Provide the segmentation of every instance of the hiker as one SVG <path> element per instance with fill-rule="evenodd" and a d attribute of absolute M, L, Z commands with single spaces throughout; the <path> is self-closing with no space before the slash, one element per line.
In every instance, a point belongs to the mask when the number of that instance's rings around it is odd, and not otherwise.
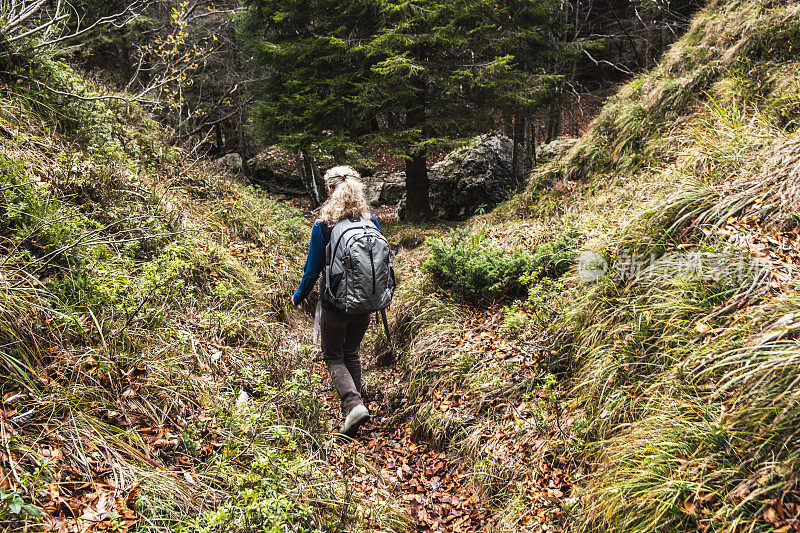
<path fill-rule="evenodd" d="M 371 321 L 371 312 L 385 309 L 391 301 L 395 285 L 391 254 L 388 243 L 381 233 L 377 219 L 369 213 L 364 196 L 364 187 L 356 170 L 348 166 L 336 166 L 327 171 L 324 177 L 330 196 L 321 208 L 321 218 L 315 222 L 312 228 L 310 245 L 302 279 L 292 299 L 292 304 L 298 308 L 312 290 L 320 273 L 324 272 L 320 284 L 320 301 L 317 308 L 323 357 L 334 385 L 339 395 L 346 418 L 339 433 L 353 438 L 359 427 L 369 420 L 370 415 L 362 400 L 362 371 L 359 353 L 359 347 Z"/>

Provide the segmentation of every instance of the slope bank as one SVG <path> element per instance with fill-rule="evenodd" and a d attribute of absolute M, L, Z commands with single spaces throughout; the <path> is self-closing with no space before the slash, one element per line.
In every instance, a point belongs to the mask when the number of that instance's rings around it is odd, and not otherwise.
<path fill-rule="evenodd" d="M 567 528 L 630 531 L 701 529 L 791 530 L 798 527 L 798 444 L 799 347 L 795 339 L 797 302 L 799 140 L 800 65 L 795 52 L 800 44 L 800 8 L 793 2 L 734 1 L 709 3 L 655 69 L 624 86 L 572 150 L 533 173 L 528 191 L 489 216 L 474 219 L 470 233 L 433 241 L 405 266 L 414 273 L 428 259 L 420 279 L 405 286 L 394 320 L 396 335 L 406 340 L 402 362 L 412 385 L 408 393 L 420 401 L 415 427 L 472 463 L 473 477 L 493 511 L 493 527 L 507 531 Z M 520 269 L 505 278 L 498 267 Z"/>
<path fill-rule="evenodd" d="M 167 132 L 136 104 L 99 97 L 110 92 L 80 77 L 64 64 L 42 58 L 25 61 L 25 78 L 3 86 L 0 98 L 0 390 L 3 411 L 0 426 L 0 523 L 3 530 L 115 531 L 261 531 L 265 526 L 302 531 L 337 530 L 345 526 L 384 531 L 394 528 L 392 500 L 375 498 L 368 508 L 357 502 L 326 457 L 328 427 L 317 394 L 320 382 L 312 365 L 314 351 L 295 335 L 284 302 L 298 280 L 309 232 L 301 213 L 267 197 L 208 163 L 170 146 Z M 46 80 L 51 91 L 29 80 Z"/>

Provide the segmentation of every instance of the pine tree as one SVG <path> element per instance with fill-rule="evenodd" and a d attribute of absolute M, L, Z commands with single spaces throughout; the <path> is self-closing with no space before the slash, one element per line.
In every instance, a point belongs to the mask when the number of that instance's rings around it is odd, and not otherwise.
<path fill-rule="evenodd" d="M 372 70 L 374 74 L 362 86 L 360 103 L 366 108 L 405 120 L 388 121 L 384 134 L 402 150 L 406 159 L 407 211 L 411 217 L 425 216 L 429 212 L 428 195 L 427 154 L 430 147 L 454 137 L 486 130 L 494 121 L 499 110 L 529 108 L 541 98 L 539 90 L 543 85 L 547 55 L 555 51 L 550 36 L 555 2 L 522 0 L 503 3 L 486 0 L 425 0 L 412 2 L 389 2 L 385 4 L 383 27 L 368 46 L 376 63 Z"/>
<path fill-rule="evenodd" d="M 242 18 L 239 35 L 249 47 L 254 62 L 264 70 L 264 77 L 255 87 L 254 119 L 257 132 L 265 139 L 302 155 L 303 165 L 302 173 L 307 177 L 307 188 L 317 203 L 325 196 L 313 158 L 314 152 L 341 155 L 364 131 L 365 125 L 352 102 L 357 96 L 357 87 L 370 72 L 366 54 L 360 43 L 372 37 L 376 28 L 377 12 L 375 4 L 368 0 L 246 0 L 247 11 Z"/>
<path fill-rule="evenodd" d="M 274 137 L 287 146 L 308 146 L 313 143 L 328 151 L 337 152 L 360 133 L 360 118 L 351 103 L 356 96 L 356 88 L 370 72 L 365 52 L 359 43 L 371 37 L 375 30 L 376 12 L 374 2 L 354 0 L 247 0 L 248 9 L 239 33 L 250 45 L 254 60 L 267 69 L 267 75 L 257 89 L 259 101 L 256 111 L 257 125 L 263 134 Z"/>
<path fill-rule="evenodd" d="M 551 55 L 558 52 L 550 33 L 559 24 L 554 15 L 556 0 L 513 0 L 503 3 L 487 0 L 344 0 L 249 0 L 243 35 L 250 40 L 256 61 L 270 69 L 270 75 L 260 89 L 257 119 L 261 131 L 277 137 L 284 146 L 307 148 L 313 144 L 335 154 L 365 134 L 385 140 L 406 158 L 407 212 L 415 218 L 429 215 L 427 158 L 430 148 L 459 136 L 487 130 L 502 110 L 518 110 L 536 105 L 553 77 L 547 68 Z"/>

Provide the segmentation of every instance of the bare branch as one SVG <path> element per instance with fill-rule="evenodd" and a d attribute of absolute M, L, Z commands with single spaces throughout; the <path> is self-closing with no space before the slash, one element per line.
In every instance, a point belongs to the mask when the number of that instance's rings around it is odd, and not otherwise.
<path fill-rule="evenodd" d="M 92 24 L 81 29 L 81 18 L 72 6 L 67 3 L 68 7 L 74 11 L 78 21 L 77 30 L 52 39 L 48 37 L 57 28 L 63 28 L 62 23 L 72 16 L 64 10 L 64 0 L 58 0 L 54 11 L 50 12 L 44 9 L 49 0 L 36 0 L 28 5 L 13 0 L 10 4 L 6 2 L 0 3 L 0 15 L 6 20 L 0 31 L 7 43 L 13 43 L 38 34 L 44 35 L 42 41 L 32 47 L 39 48 L 56 45 L 66 41 L 76 39 L 98 27 L 109 24 L 120 27 L 139 17 L 137 9 L 143 5 L 142 0 L 136 0 L 127 5 L 124 10 L 116 14 L 100 18 Z"/>
<path fill-rule="evenodd" d="M 48 30 L 69 17 L 69 15 L 65 13 L 65 14 L 59 16 L 52 19 L 46 21 L 40 25 L 26 32 L 7 38 L 7 42 L 12 43 L 21 39 L 28 37 L 37 33 L 44 30 Z"/>
<path fill-rule="evenodd" d="M 598 60 L 593 57 L 588 51 L 584 49 L 585 55 L 596 65 L 602 64 L 606 64 L 619 71 L 627 75 L 631 76 L 635 75 L 635 73 L 623 65 L 619 65 L 606 60 Z"/>
<path fill-rule="evenodd" d="M 48 0 L 37 0 L 39 1 L 32 4 L 26 9 L 23 4 L 20 13 L 15 13 L 16 7 L 12 6 L 7 23 L 2 29 L 2 33 L 8 33 L 21 25 L 40 10 L 46 2 Z"/>
<path fill-rule="evenodd" d="M 40 81 L 18 73 L 14 73 L 6 71 L 0 71 L 0 74 L 4 74 L 28 81 L 35 84 L 40 88 L 57 95 L 71 97 L 83 101 L 116 100 L 128 103 L 135 102 L 151 104 L 154 105 L 160 103 L 156 100 L 149 100 L 143 99 L 147 94 L 169 83 L 171 80 L 164 80 L 156 84 L 147 87 L 134 96 L 104 95 L 85 96 L 55 89 Z"/>
<path fill-rule="evenodd" d="M 86 28 L 79 30 L 71 34 L 37 44 L 36 48 L 41 48 L 53 45 L 72 39 L 79 37 L 87 33 L 100 26 L 111 24 L 117 27 L 123 26 L 138 18 L 140 14 L 132 11 L 139 6 L 139 2 L 134 2 L 119 13 L 101 18 Z M 127 16 L 123 22 L 118 22 Z"/>

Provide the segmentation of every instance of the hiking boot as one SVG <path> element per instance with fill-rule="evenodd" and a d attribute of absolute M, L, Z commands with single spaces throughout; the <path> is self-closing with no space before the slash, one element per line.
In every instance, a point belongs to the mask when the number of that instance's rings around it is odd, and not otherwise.
<path fill-rule="evenodd" d="M 370 419 L 370 415 L 364 404 L 359 404 L 349 411 L 345 419 L 345 421 L 339 431 L 340 434 L 353 438 L 356 434 L 360 426 L 362 425 Z"/>

